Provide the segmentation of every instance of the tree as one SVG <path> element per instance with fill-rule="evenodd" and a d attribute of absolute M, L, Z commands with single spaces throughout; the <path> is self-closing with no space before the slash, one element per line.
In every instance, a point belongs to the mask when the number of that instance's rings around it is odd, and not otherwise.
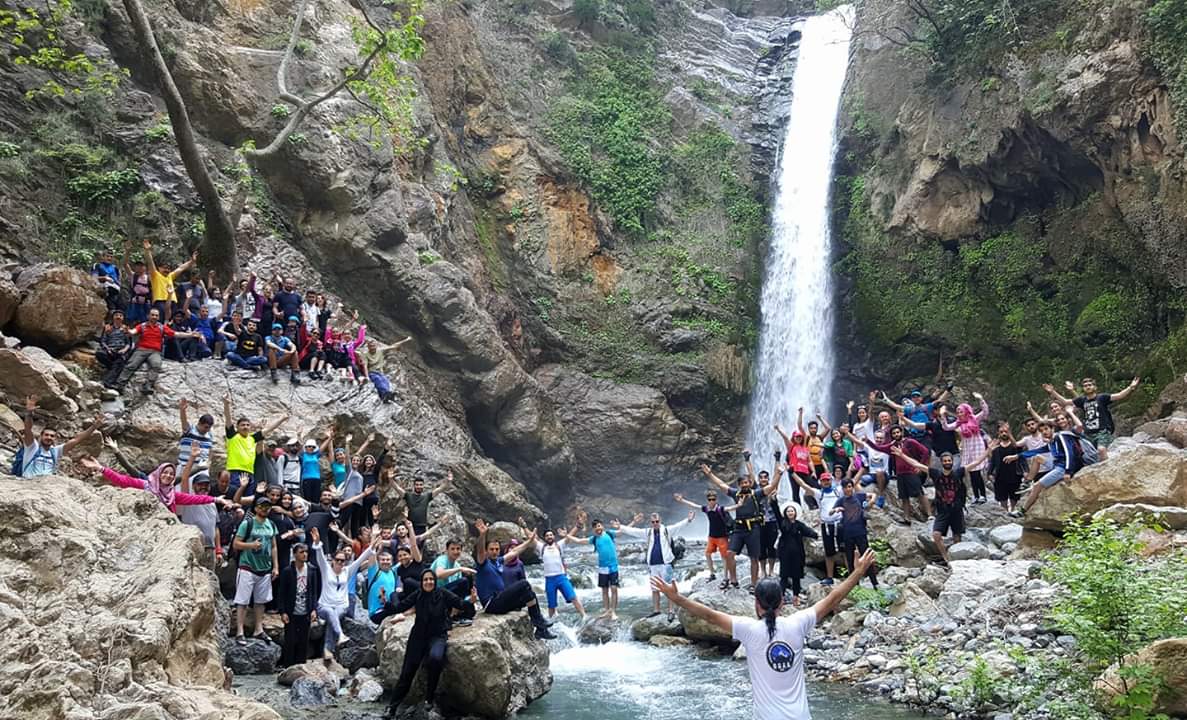
<path fill-rule="evenodd" d="M 369 130 L 375 143 L 375 132 L 381 132 L 406 138 L 410 135 L 414 90 L 411 79 L 402 69 L 402 64 L 420 59 L 425 45 L 419 33 L 424 24 L 420 0 L 411 0 L 406 4 L 407 17 L 393 11 L 394 27 L 386 30 L 374 21 L 363 0 L 354 3 L 365 21 L 355 23 L 352 35 L 358 47 L 358 60 L 342 70 L 342 76 L 333 86 L 309 98 L 302 97 L 288 88 L 287 73 L 300 37 L 300 31 L 310 0 L 301 0 L 295 15 L 289 38 L 277 75 L 278 99 L 295 108 L 285 126 L 269 144 L 258 149 L 250 142 L 240 150 L 249 163 L 276 154 L 320 104 L 346 91 L 365 110 L 334 129 L 352 137 L 358 137 L 361 130 Z M 154 37 L 150 20 L 140 0 L 123 0 L 139 44 L 149 56 L 157 84 L 165 101 L 176 141 L 186 170 L 203 202 L 206 220 L 204 241 L 200 252 L 204 264 L 231 278 L 239 270 L 235 237 L 235 218 L 242 205 L 242 194 L 231 206 L 235 215 L 230 214 L 207 168 L 205 155 L 197 144 L 188 112 Z"/>

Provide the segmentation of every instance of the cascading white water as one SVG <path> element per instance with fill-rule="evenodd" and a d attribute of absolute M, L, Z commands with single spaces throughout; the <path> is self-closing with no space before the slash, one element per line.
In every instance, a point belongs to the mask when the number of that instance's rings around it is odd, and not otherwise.
<path fill-rule="evenodd" d="M 747 442 L 763 467 L 770 467 L 772 451 L 782 448 L 772 426 L 779 423 L 790 433 L 799 407 L 804 407 L 805 423 L 818 411 L 828 414 L 834 365 L 829 199 L 835 150 L 835 127 L 848 61 L 853 19 L 852 6 L 844 6 L 824 15 L 809 18 L 803 26 L 789 121 L 780 156 L 768 252 L 766 257 L 761 302 L 761 324 L 756 364 L 756 384 L 751 398 Z"/>

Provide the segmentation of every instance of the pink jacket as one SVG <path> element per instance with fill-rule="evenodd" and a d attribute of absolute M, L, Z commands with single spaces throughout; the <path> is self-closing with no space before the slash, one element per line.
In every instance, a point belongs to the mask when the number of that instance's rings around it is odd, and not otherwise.
<path fill-rule="evenodd" d="M 117 472 L 110 468 L 104 468 L 102 474 L 105 480 L 118 487 L 131 488 L 146 490 L 146 480 L 131 477 Z M 175 492 L 172 506 L 167 506 L 170 511 L 176 514 L 177 505 L 197 505 L 213 503 L 218 499 L 212 496 Z"/>

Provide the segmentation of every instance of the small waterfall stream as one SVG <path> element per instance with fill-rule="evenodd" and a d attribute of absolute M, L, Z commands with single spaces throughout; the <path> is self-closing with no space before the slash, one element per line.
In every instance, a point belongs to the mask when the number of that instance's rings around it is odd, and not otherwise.
<path fill-rule="evenodd" d="M 773 450 L 782 449 L 772 427 L 778 422 L 790 433 L 799 407 L 805 408 L 805 424 L 816 412 L 829 413 L 834 364 L 829 197 L 832 181 L 837 115 L 848 62 L 853 13 L 851 6 L 844 6 L 829 13 L 807 19 L 803 28 L 789 121 L 780 154 L 775 201 L 761 297 L 761 325 L 756 363 L 756 381 L 751 401 L 746 441 L 765 467 Z"/>

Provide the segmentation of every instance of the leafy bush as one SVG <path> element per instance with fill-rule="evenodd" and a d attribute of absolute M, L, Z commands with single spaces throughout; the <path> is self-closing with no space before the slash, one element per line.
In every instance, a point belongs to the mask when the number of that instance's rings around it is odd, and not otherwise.
<path fill-rule="evenodd" d="M 131 194 L 141 184 L 138 172 L 132 168 L 102 172 L 87 172 L 68 179 L 66 185 L 68 192 L 78 200 L 92 204 L 103 204 Z"/>
<path fill-rule="evenodd" d="M 584 26 L 595 21 L 600 17 L 602 5 L 600 0 L 575 0 L 572 10 L 574 17 L 577 19 L 579 26 Z"/>
<path fill-rule="evenodd" d="M 162 122 L 145 129 L 145 138 L 152 142 L 156 142 L 168 139 L 172 136 L 172 130 L 171 125 L 167 122 Z"/>
<path fill-rule="evenodd" d="M 576 62 L 577 54 L 566 35 L 558 31 L 553 31 L 545 35 L 543 39 L 544 52 L 549 58 L 562 65 L 569 66 Z"/>
<path fill-rule="evenodd" d="M 278 103 L 273 105 L 270 110 L 270 114 L 272 117 L 281 119 L 288 118 L 291 114 L 291 108 L 287 105 L 280 103 Z"/>
<path fill-rule="evenodd" d="M 1175 123 L 1181 134 L 1187 132 L 1187 0 L 1158 0 L 1147 10 L 1145 18 L 1151 33 L 1149 51 L 1159 69 L 1165 77 L 1171 92 L 1172 103 L 1175 109 Z"/>

